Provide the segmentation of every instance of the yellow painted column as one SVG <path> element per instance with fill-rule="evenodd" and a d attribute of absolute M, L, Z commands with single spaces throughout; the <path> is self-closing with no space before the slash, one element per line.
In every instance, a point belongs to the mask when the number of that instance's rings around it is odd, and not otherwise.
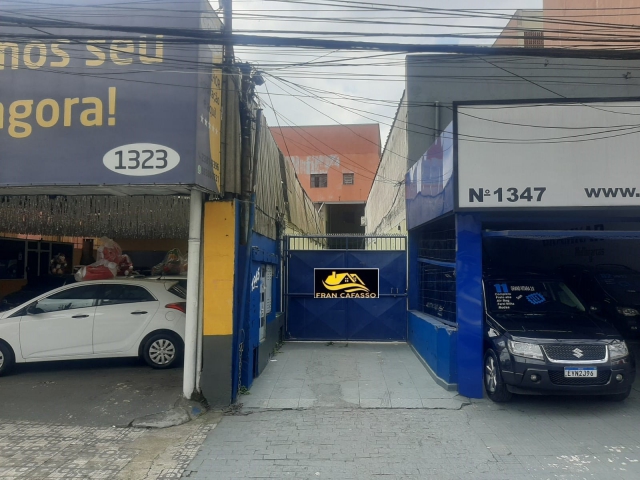
<path fill-rule="evenodd" d="M 210 405 L 229 405 L 232 397 L 234 298 L 236 252 L 236 210 L 234 201 L 205 202 L 203 229 L 203 368 L 201 378 L 201 390 Z"/>

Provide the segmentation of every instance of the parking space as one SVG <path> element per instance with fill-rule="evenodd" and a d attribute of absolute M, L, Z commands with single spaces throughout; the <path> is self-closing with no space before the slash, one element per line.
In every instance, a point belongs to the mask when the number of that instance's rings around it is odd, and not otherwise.
<path fill-rule="evenodd" d="M 375 408 L 432 408 L 459 409 L 468 400 L 439 386 L 432 378 L 425 367 L 406 343 L 292 342 L 288 342 L 272 360 L 261 376 L 256 379 L 248 395 L 241 396 L 238 401 L 247 409 L 266 408 L 302 408 L 325 407 Z"/>
<path fill-rule="evenodd" d="M 133 358 L 114 359 L 90 360 L 17 364 L 11 374 L 0 378 L 0 422 L 12 422 L 21 421 L 63 425 L 107 427 L 128 425 L 134 419 L 146 415 L 170 410 L 180 398 L 182 386 L 182 368 L 154 370 L 140 360 Z"/>
<path fill-rule="evenodd" d="M 640 330 L 640 265 L 637 260 L 640 247 L 638 240 L 638 223 L 594 223 L 590 225 L 576 223 L 532 224 L 531 229 L 519 230 L 512 223 L 502 222 L 484 224 L 483 249 L 483 267 L 485 275 L 505 274 L 525 276 L 532 273 L 543 274 L 563 281 L 588 309 L 605 319 L 627 340 L 637 340 Z"/>

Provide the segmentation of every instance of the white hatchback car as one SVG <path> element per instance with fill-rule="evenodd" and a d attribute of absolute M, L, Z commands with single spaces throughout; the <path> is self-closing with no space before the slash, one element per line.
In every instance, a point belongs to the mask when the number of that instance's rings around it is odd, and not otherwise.
<path fill-rule="evenodd" d="M 185 328 L 186 286 L 185 281 L 158 279 L 125 279 L 84 282 L 67 285 L 48 292 L 13 309 L 0 313 L 0 375 L 8 371 L 14 363 L 116 357 L 142 357 L 152 368 L 169 368 L 179 362 L 183 353 Z"/>

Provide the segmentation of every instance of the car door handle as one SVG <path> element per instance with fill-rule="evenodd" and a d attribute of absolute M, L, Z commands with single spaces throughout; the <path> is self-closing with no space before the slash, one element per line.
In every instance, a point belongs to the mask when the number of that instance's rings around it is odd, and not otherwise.
<path fill-rule="evenodd" d="M 83 314 L 79 315 L 75 315 L 71 317 L 73 318 L 85 318 L 89 317 L 89 315 Z"/>
<path fill-rule="evenodd" d="M 130 313 L 133 315 L 139 315 L 146 314 L 149 312 L 145 311 L 135 311 Z"/>

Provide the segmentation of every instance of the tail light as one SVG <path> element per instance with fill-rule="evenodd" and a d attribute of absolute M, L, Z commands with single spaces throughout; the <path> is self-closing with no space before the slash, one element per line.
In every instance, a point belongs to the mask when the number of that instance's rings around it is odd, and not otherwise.
<path fill-rule="evenodd" d="M 165 305 L 165 308 L 174 309 L 186 314 L 186 302 L 175 302 L 177 303 L 172 303 Z"/>

